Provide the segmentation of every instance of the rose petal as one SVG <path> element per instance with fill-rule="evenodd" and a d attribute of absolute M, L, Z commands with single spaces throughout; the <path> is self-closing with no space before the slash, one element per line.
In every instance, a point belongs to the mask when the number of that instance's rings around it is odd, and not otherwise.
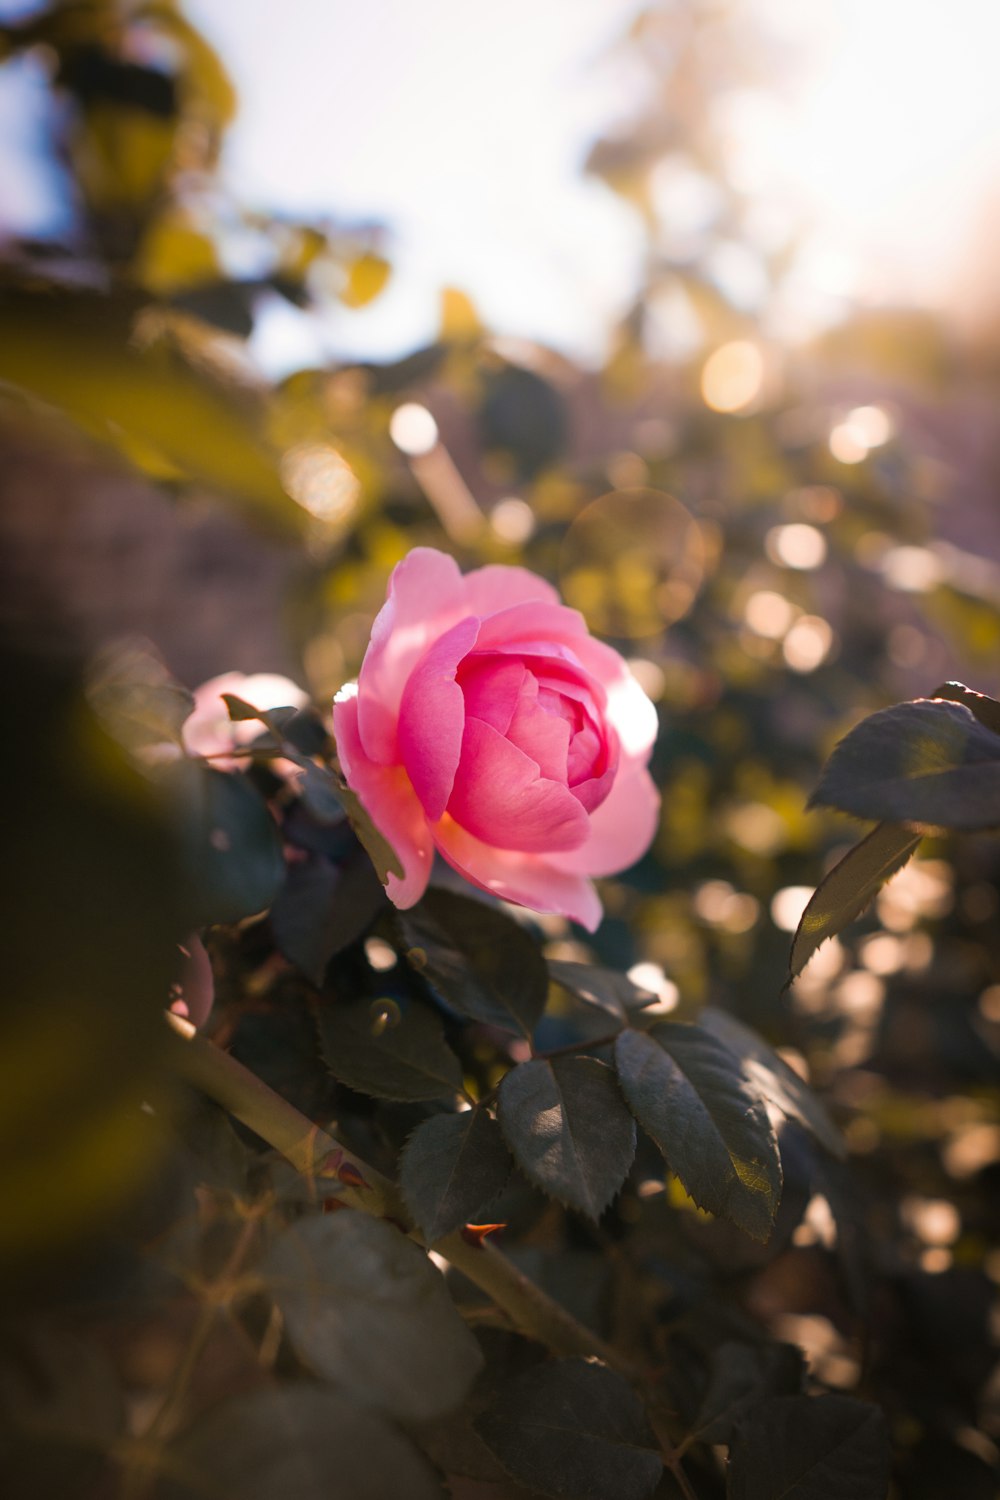
<path fill-rule="evenodd" d="M 393 848 L 404 868 L 403 880 L 390 872 L 387 883 L 388 894 L 396 906 L 403 909 L 413 905 L 423 894 L 428 882 L 433 858 L 433 847 L 428 822 L 403 766 L 383 766 L 370 760 L 361 741 L 358 720 L 359 702 L 356 696 L 335 699 L 333 711 L 334 732 L 341 768 L 349 785 L 359 798 L 377 828 Z"/>
<path fill-rule="evenodd" d="M 483 841 L 498 848 L 528 852 L 563 850 L 577 848 L 587 839 L 587 814 L 565 785 L 540 776 L 537 764 L 489 725 L 472 717 L 466 719 L 460 764 L 448 810 L 461 825 Z"/>
<path fill-rule="evenodd" d="M 603 687 L 607 695 L 607 717 L 619 735 L 623 764 L 645 765 L 658 731 L 658 720 L 655 707 L 616 651 L 591 637 L 574 643 L 574 649 L 584 666 Z"/>
<path fill-rule="evenodd" d="M 554 647 L 562 645 L 575 650 L 580 641 L 588 639 L 586 623 L 579 612 L 561 604 L 544 602 L 527 602 L 502 610 L 483 621 L 479 642 L 480 650 L 493 649 L 505 652 L 528 649 L 526 643 L 534 643 L 543 655 L 548 655 Z"/>
<path fill-rule="evenodd" d="M 516 605 L 529 602 L 540 602 L 559 605 L 558 592 L 545 580 L 521 567 L 502 565 L 486 565 L 467 574 L 464 579 L 464 600 L 471 612 L 481 617 L 488 616 Z"/>
<path fill-rule="evenodd" d="M 537 764 L 542 776 L 566 785 L 571 729 L 566 719 L 550 711 L 535 698 L 524 696 L 519 701 L 507 731 L 506 738 Z"/>
<path fill-rule="evenodd" d="M 619 873 L 638 861 L 650 846 L 658 827 L 660 798 L 654 782 L 646 770 L 639 768 L 624 774 L 619 772 L 608 796 L 589 817 L 589 831 L 587 841 L 576 850 L 553 853 L 550 857 L 552 864 L 567 873 L 597 877 Z"/>
<path fill-rule="evenodd" d="M 401 699 L 398 729 L 398 742 L 401 758 L 428 818 L 434 822 L 443 814 L 450 798 L 461 751 L 466 712 L 462 687 L 454 680 L 458 665 L 475 644 L 480 622 L 475 618 L 466 618 L 450 629 L 426 651 L 409 678 Z"/>
<path fill-rule="evenodd" d="M 475 651 L 460 665 L 459 678 L 465 698 L 466 713 L 492 725 L 501 735 L 506 733 L 520 698 L 524 693 L 537 694 L 537 683 L 520 661 L 490 653 L 484 656 Z"/>
<path fill-rule="evenodd" d="M 389 580 L 387 598 L 374 623 L 370 641 L 359 675 L 359 734 L 370 760 L 389 765 L 398 760 L 396 732 L 400 702 L 410 673 L 425 649 L 464 614 L 461 574 L 453 558 L 430 548 L 415 548 L 396 566 Z"/>
<path fill-rule="evenodd" d="M 549 861 L 536 856 L 507 852 L 485 844 L 446 816 L 433 828 L 435 843 L 444 858 L 471 883 L 504 899 L 542 913 L 554 913 L 573 920 L 589 931 L 595 931 L 603 915 L 601 902 L 591 881 L 583 876 L 557 868 Z"/>

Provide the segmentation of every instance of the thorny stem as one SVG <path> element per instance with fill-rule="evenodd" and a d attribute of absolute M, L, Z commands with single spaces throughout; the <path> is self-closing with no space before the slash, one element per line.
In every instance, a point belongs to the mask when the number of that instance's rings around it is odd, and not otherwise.
<path fill-rule="evenodd" d="M 179 1039 L 175 1050 L 178 1069 L 188 1081 L 230 1112 L 309 1177 L 332 1176 L 324 1164 L 333 1156 L 342 1172 L 345 1165 L 358 1173 L 366 1186 L 339 1185 L 339 1196 L 350 1206 L 400 1223 L 418 1243 L 425 1244 L 395 1185 L 346 1148 L 332 1135 L 313 1123 L 234 1058 L 203 1037 L 179 1017 L 168 1012 L 167 1019 Z M 487 1294 L 519 1331 L 543 1343 L 558 1355 L 599 1359 L 634 1379 L 638 1373 L 627 1359 L 586 1328 L 513 1265 L 495 1246 L 488 1242 L 470 1243 L 458 1230 L 434 1245 L 435 1251 Z"/>

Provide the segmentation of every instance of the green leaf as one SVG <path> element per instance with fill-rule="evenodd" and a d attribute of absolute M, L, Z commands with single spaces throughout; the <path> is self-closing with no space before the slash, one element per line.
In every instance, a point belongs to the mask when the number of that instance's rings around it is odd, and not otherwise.
<path fill-rule="evenodd" d="M 322 1379 L 339 1383 L 360 1401 L 408 1422 L 430 1421 L 459 1406 L 482 1364 L 480 1348 L 453 1305 L 443 1278 L 421 1250 L 393 1225 L 354 1210 L 304 1219 L 285 1231 L 257 1267 L 285 1318 L 286 1332 L 299 1357 Z"/>
<path fill-rule="evenodd" d="M 166 1454 L 156 1500 L 217 1500 L 238 1496 L 240 1500 L 383 1500 L 392 1495 L 409 1500 L 443 1500 L 443 1490 L 424 1458 L 405 1435 L 376 1412 L 356 1404 L 348 1396 L 302 1382 L 262 1388 L 224 1401 L 172 1443 Z"/>
<path fill-rule="evenodd" d="M 173 795 L 182 846 L 189 871 L 193 909 L 190 925 L 197 926 L 236 921 L 268 909 L 285 879 L 285 867 L 279 830 L 259 794 L 242 773 L 225 773 L 193 760 L 166 767 L 162 774 L 165 785 Z"/>
<path fill-rule="evenodd" d="M 817 1397 L 797 1396 L 772 1396 L 756 1407 L 740 1429 L 731 1448 L 726 1500 L 885 1500 L 888 1485 L 890 1454 L 884 1418 L 876 1406 L 846 1397 L 827 1395 Z"/>
<path fill-rule="evenodd" d="M 699 1025 L 715 1037 L 739 1059 L 744 1074 L 759 1095 L 768 1103 L 776 1107 L 786 1118 L 794 1120 L 808 1130 L 835 1157 L 842 1160 L 846 1153 L 844 1142 L 821 1102 L 793 1069 L 758 1035 L 727 1012 L 706 1006 L 699 1015 Z"/>
<path fill-rule="evenodd" d="M 762 1100 L 742 1075 L 739 1061 L 721 1042 L 695 1025 L 664 1022 L 647 1032 L 622 1031 L 614 1046 L 622 1092 L 636 1116 L 696 1204 L 714 1214 L 729 1219 L 753 1237 L 765 1241 L 771 1232 L 781 1192 L 781 1167 L 777 1143 Z"/>
<path fill-rule="evenodd" d="M 1000 827 L 1000 736 L 984 726 L 968 707 L 948 701 L 924 699 L 882 710 L 864 720 L 834 748 L 810 805 L 827 805 L 862 818 L 970 830 Z"/>
<path fill-rule="evenodd" d="M 321 986 L 328 961 L 365 932 L 386 900 L 370 862 L 358 850 L 355 857 L 338 866 L 317 853 L 289 865 L 286 881 L 272 907 L 270 919 L 278 950 L 317 986 Z"/>
<path fill-rule="evenodd" d="M 714 1351 L 710 1379 L 693 1426 L 693 1433 L 699 1441 L 711 1444 L 729 1444 L 735 1428 L 756 1404 L 772 1395 L 798 1395 L 802 1389 L 805 1366 L 804 1355 L 797 1346 L 785 1343 L 748 1344 L 726 1340 Z"/>
<path fill-rule="evenodd" d="M 640 1401 L 623 1377 L 601 1365 L 578 1360 L 551 1361 L 518 1377 L 503 1387 L 492 1405 L 473 1422 L 476 1429 L 513 1479 L 535 1492 L 556 1500 L 645 1500 L 654 1492 L 663 1472 L 663 1463 Z"/>
<path fill-rule="evenodd" d="M 166 742 L 181 745 L 183 725 L 195 707 L 194 695 L 174 679 L 159 656 L 142 642 L 127 641 L 108 646 L 93 659 L 87 675 L 86 691 L 89 702 L 118 742 L 131 750 L 140 750 Z"/>
<path fill-rule="evenodd" d="M 351 1087 L 379 1098 L 416 1101 L 437 1099 L 457 1094 L 462 1088 L 462 1071 L 457 1057 L 445 1043 L 442 1024 L 434 1012 L 414 1001 L 402 1006 L 394 999 L 382 1000 L 359 996 L 326 1001 L 316 1010 L 322 1054 L 334 1076 Z"/>
<path fill-rule="evenodd" d="M 439 1114 L 421 1123 L 409 1138 L 400 1162 L 400 1186 L 406 1203 L 428 1242 L 432 1244 L 476 1217 L 482 1207 L 503 1190 L 513 1165 L 499 1127 L 485 1109 L 473 1109 L 457 1115 Z"/>
<path fill-rule="evenodd" d="M 968 708 L 983 725 L 1000 736 L 1000 702 L 989 696 L 973 690 L 961 683 L 949 681 L 941 685 L 929 696 L 933 699 L 945 699 L 959 703 Z"/>
<path fill-rule="evenodd" d="M 223 693 L 221 696 L 226 705 L 230 720 L 236 722 L 259 720 L 263 718 L 262 711 L 258 709 L 245 700 L 231 693 Z"/>
<path fill-rule="evenodd" d="M 332 773 L 306 756 L 292 751 L 286 742 L 284 754 L 302 769 L 303 774 L 299 781 L 299 791 L 303 801 L 318 822 L 329 825 L 342 821 L 345 815 L 345 806 L 342 794 Z"/>
<path fill-rule="evenodd" d="M 586 1003 L 603 1011 L 626 1024 L 630 1012 L 640 1010 L 655 1002 L 656 996 L 634 983 L 623 974 L 607 968 L 583 963 L 560 960 L 548 960 L 549 973 L 555 982 Z"/>
<path fill-rule="evenodd" d="M 817 887 L 804 910 L 794 937 L 790 955 L 788 984 L 800 974 L 812 956 L 825 940 L 837 934 L 866 909 L 884 883 L 909 861 L 923 837 L 896 823 L 883 822 L 842 858 Z"/>
<path fill-rule="evenodd" d="M 596 1220 L 623 1184 L 635 1154 L 636 1129 L 618 1090 L 613 1070 L 594 1058 L 573 1056 L 549 1060 L 538 1058 L 513 1068 L 503 1079 L 498 1094 L 498 1117 L 505 1138 L 518 1164 L 529 1179 L 549 1195 Z"/>
<path fill-rule="evenodd" d="M 447 1002 L 462 1015 L 529 1038 L 546 1004 L 548 981 L 545 965 L 535 941 L 518 923 L 505 914 L 474 899 L 443 890 L 430 890 L 416 907 L 399 915 L 398 923 L 403 939 L 412 951 L 409 959 Z"/>
<path fill-rule="evenodd" d="M 34 284 L 4 287 L 0 293 L 0 381 L 12 383 L 57 408 L 98 439 L 111 444 L 155 478 L 184 481 L 238 501 L 286 534 L 300 535 L 305 516 L 280 482 L 278 455 L 265 441 L 261 393 L 211 370 L 207 342 L 187 349 L 178 323 L 133 294 L 102 295 L 83 289 Z"/>

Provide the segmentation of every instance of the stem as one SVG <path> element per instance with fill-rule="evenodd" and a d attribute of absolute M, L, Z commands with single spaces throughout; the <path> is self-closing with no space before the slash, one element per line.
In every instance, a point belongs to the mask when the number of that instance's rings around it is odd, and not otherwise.
<path fill-rule="evenodd" d="M 368 1186 L 361 1187 L 340 1186 L 343 1202 L 370 1213 L 398 1221 L 418 1243 L 425 1244 L 394 1183 L 345 1148 L 335 1137 L 306 1118 L 234 1058 L 203 1037 L 178 1016 L 168 1012 L 167 1019 L 179 1039 L 175 1049 L 177 1067 L 190 1083 L 221 1105 L 308 1176 L 322 1175 L 325 1161 L 333 1154 L 340 1167 L 352 1166 Z M 545 1344 L 557 1355 L 596 1357 L 632 1378 L 636 1373 L 625 1358 L 585 1327 L 512 1264 L 495 1246 L 488 1242 L 472 1244 L 458 1230 L 434 1245 L 435 1251 L 487 1294 L 519 1331 Z"/>

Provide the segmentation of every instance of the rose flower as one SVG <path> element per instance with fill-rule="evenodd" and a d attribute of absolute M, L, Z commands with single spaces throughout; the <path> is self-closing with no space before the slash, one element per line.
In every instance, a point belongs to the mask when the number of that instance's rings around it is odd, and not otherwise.
<path fill-rule="evenodd" d="M 435 849 L 472 884 L 517 904 L 570 917 L 592 931 L 601 919 L 602 907 L 590 877 L 610 875 L 634 863 L 648 848 L 657 824 L 659 797 L 646 767 L 657 727 L 655 710 L 618 653 L 591 637 L 580 614 L 562 604 L 550 584 L 523 568 L 493 565 L 462 575 L 453 559 L 431 548 L 416 548 L 395 568 L 356 683 L 341 691 L 334 703 L 334 729 L 343 775 L 403 864 L 404 876 L 388 875 L 388 895 L 400 909 L 413 905 L 427 888 Z"/>

